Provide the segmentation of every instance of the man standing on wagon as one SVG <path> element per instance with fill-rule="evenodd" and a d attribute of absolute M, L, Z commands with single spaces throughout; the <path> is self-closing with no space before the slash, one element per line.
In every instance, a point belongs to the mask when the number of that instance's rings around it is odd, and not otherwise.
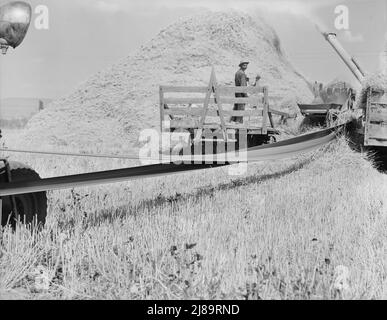
<path fill-rule="evenodd" d="M 243 86 L 247 86 L 249 82 L 249 78 L 246 76 L 245 72 L 248 66 L 249 62 L 246 60 L 242 60 L 239 65 L 240 69 L 236 72 L 235 77 L 235 85 L 236 87 Z M 237 103 L 236 105 L 235 103 L 233 110 L 241 110 L 241 111 L 245 110 L 245 104 L 241 103 Z M 243 123 L 243 117 L 237 116 L 233 116 L 230 121 L 241 123 Z M 236 93 L 234 97 L 239 98 L 248 97 L 247 93 Z M 251 86 L 256 86 L 258 82 L 261 78 L 258 74 L 255 83 Z"/>

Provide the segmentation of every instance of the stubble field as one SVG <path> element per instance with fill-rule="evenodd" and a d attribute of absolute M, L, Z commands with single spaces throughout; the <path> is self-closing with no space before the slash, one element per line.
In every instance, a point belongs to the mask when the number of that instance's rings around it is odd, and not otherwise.
<path fill-rule="evenodd" d="M 323 148 L 296 159 L 250 164 L 246 176 L 229 177 L 227 168 L 215 169 L 154 179 L 61 191 L 49 192 L 49 208 L 47 225 L 41 233 L 33 233 L 21 226 L 15 234 L 9 229 L 3 229 L 0 250 L 0 298 L 32 299 L 293 299 L 387 299 L 387 204 L 385 200 L 387 189 L 387 176 L 378 172 L 366 156 L 352 151 L 343 137 Z M 28 163 L 44 176 L 115 168 L 134 165 L 126 161 L 75 159 L 64 160 L 60 157 L 24 156 L 13 154 L 12 159 Z"/>

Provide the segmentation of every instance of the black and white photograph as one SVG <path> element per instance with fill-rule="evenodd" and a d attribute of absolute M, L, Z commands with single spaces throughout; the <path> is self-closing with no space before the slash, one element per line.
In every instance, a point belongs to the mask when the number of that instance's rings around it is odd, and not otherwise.
<path fill-rule="evenodd" d="M 138 319 L 247 318 L 245 300 L 387 300 L 387 0 L 22 0 L 0 0 L 0 300 L 123 301 L 142 302 Z"/>

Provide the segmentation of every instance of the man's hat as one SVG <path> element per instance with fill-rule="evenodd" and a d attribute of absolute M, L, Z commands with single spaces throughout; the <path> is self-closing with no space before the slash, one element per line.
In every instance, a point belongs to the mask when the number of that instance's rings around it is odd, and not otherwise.
<path fill-rule="evenodd" d="M 249 64 L 249 61 L 245 60 L 241 60 L 240 65 L 239 63 L 239 67 L 244 64 Z"/>

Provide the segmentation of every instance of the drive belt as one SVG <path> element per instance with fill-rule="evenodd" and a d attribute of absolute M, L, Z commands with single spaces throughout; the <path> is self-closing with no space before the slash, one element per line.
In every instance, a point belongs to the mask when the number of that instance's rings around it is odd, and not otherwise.
<path fill-rule="evenodd" d="M 146 178 L 155 177 L 206 169 L 220 167 L 242 162 L 252 162 L 272 160 L 294 157 L 303 153 L 315 150 L 335 139 L 338 133 L 346 124 L 334 127 L 267 145 L 254 147 L 244 150 L 245 157 L 241 157 L 241 152 L 238 152 L 239 156 L 238 158 L 233 154 L 226 153 L 222 155 L 184 156 L 178 156 L 167 159 L 160 163 L 144 166 L 72 175 L 57 177 L 47 178 L 31 181 L 18 181 L 0 184 L 0 197 L 6 196 L 46 191 L 79 187 L 99 184 L 120 182 Z M 217 159 L 226 159 L 226 161 L 214 161 L 214 157 Z M 180 160 L 181 164 L 175 162 Z"/>

